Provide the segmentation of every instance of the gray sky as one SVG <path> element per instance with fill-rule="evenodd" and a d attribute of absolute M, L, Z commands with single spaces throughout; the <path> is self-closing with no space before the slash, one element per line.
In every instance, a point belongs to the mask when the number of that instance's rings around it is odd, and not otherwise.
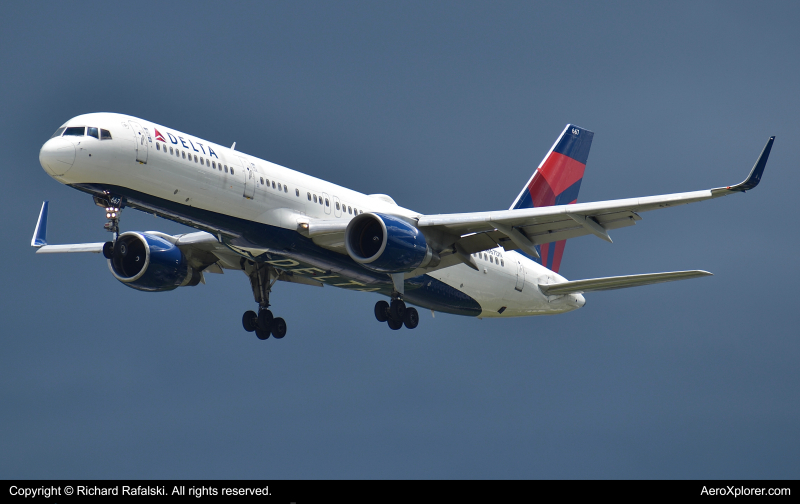
<path fill-rule="evenodd" d="M 3 227 L 0 318 L 0 476 L 12 478 L 796 478 L 800 471 L 800 381 L 798 227 L 799 10 L 796 2 L 522 2 L 406 2 L 8 3 L 0 20 L 0 136 L 6 164 L 0 185 Z M 761 186 L 746 194 L 643 215 L 639 225 L 612 233 L 613 245 L 589 236 L 568 241 L 560 273 L 570 279 L 702 268 L 715 277 L 588 295 L 584 309 L 557 317 L 481 320 L 423 312 L 417 330 L 393 332 L 373 319 L 375 295 L 281 284 L 273 292 L 273 310 L 288 322 L 287 338 L 263 342 L 241 329 L 241 313 L 255 306 L 244 274 L 209 276 L 208 285 L 157 294 L 137 292 L 115 281 L 99 255 L 36 256 L 28 245 L 42 200 L 50 199 L 49 242 L 104 241 L 104 217 L 88 196 L 49 179 L 38 163 L 38 150 L 57 127 L 74 115 L 102 110 L 136 115 L 196 135 L 366 193 L 386 192 L 404 206 L 428 213 L 506 209 L 568 121 L 596 132 L 579 202 L 703 189 L 736 183 L 745 177 L 770 134 L 777 137 Z M 187 232 L 179 225 L 129 210 L 123 214 L 122 229 Z"/>

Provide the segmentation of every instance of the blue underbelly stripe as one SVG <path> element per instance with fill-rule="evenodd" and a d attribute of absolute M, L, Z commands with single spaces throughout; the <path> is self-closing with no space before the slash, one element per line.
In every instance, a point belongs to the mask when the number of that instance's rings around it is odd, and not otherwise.
<path fill-rule="evenodd" d="M 225 242 L 235 247 L 261 249 L 267 250 L 264 256 L 259 256 L 257 260 L 279 262 L 274 266 L 280 269 L 280 260 L 289 259 L 301 263 L 303 267 L 310 266 L 345 278 L 341 280 L 353 280 L 386 295 L 391 294 L 392 284 L 387 275 L 367 270 L 346 255 L 333 252 L 318 246 L 310 239 L 295 231 L 243 219 L 170 201 L 123 187 L 94 184 L 75 184 L 70 187 L 95 195 L 103 196 L 105 191 L 125 197 L 128 206 L 213 234 L 222 233 Z M 478 302 L 466 294 L 428 275 L 423 275 L 406 280 L 404 299 L 411 304 L 441 312 L 470 316 L 478 316 L 482 310 Z M 313 279 L 315 275 L 304 275 Z M 335 284 L 328 280 L 328 285 Z"/>

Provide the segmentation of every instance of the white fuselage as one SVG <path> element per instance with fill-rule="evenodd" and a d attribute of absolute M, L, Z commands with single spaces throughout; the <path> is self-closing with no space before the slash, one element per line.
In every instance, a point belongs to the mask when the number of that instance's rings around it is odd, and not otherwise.
<path fill-rule="evenodd" d="M 81 188 L 125 188 L 168 203 L 171 208 L 184 208 L 167 217 L 217 235 L 216 223 L 204 217 L 213 214 L 297 232 L 299 219 L 336 220 L 347 222 L 357 213 L 376 212 L 417 219 L 421 214 L 396 205 L 388 196 L 366 195 L 337 185 L 142 119 L 113 113 L 97 113 L 77 116 L 63 126 L 86 126 L 108 130 L 113 138 L 106 140 L 89 136 L 63 136 L 53 138 L 43 145 L 40 158 L 43 168 L 59 182 Z M 582 307 L 585 299 L 579 294 L 545 297 L 537 285 L 566 281 L 563 277 L 519 253 L 498 248 L 474 254 L 479 272 L 461 263 L 426 274 L 471 297 L 480 305 L 479 317 L 508 317 L 562 313 Z M 364 280 L 364 269 L 354 262 L 352 267 L 343 267 L 312 278 L 331 285 L 365 291 L 379 290 Z M 299 274 L 308 274 L 308 263 L 294 256 L 288 249 L 274 265 Z M 319 253 L 342 256 L 342 251 L 326 248 L 323 243 Z M 256 256 L 258 246 L 249 251 L 231 247 L 238 252 Z"/>

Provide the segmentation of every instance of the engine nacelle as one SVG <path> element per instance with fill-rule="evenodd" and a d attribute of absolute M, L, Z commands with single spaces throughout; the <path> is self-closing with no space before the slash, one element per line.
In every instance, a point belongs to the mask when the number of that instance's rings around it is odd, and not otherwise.
<path fill-rule="evenodd" d="M 201 274 L 190 267 L 186 258 L 180 249 L 170 242 L 160 237 L 146 233 L 127 232 L 121 234 L 113 245 L 113 250 L 104 250 L 104 255 L 111 256 L 108 260 L 109 268 L 116 279 L 130 287 L 139 290 L 153 292 L 172 290 L 180 286 L 193 286 L 200 282 Z M 107 242 L 106 248 L 110 248 L 111 242 Z"/>
<path fill-rule="evenodd" d="M 354 217 L 348 225 L 345 234 L 345 246 L 350 257 L 371 271 L 386 273 L 397 273 L 411 271 L 419 267 L 434 266 L 439 263 L 439 256 L 428 246 L 424 236 L 415 226 L 397 217 L 374 213 L 364 213 Z"/>

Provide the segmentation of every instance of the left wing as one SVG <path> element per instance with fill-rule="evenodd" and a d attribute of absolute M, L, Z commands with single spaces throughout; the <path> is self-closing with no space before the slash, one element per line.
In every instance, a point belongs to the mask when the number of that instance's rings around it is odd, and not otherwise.
<path fill-rule="evenodd" d="M 646 197 L 525 209 L 455 214 L 427 215 L 419 219 L 418 226 L 423 232 L 432 231 L 451 236 L 453 249 L 468 254 L 500 246 L 507 250 L 520 249 L 537 258 L 535 246 L 580 236 L 592 234 L 610 242 L 609 230 L 633 225 L 642 218 L 637 213 L 712 199 L 755 188 L 760 181 L 775 137 L 771 136 L 747 178 L 737 185 L 705 190 Z"/>
<path fill-rule="evenodd" d="M 209 273 L 222 274 L 224 269 L 242 270 L 253 266 L 241 256 L 219 241 L 217 237 L 207 232 L 198 232 L 176 235 L 171 235 L 155 231 L 146 231 L 145 234 L 154 235 L 167 241 L 178 247 L 186 257 L 190 266 L 202 274 Z M 42 206 L 35 230 L 31 242 L 31 246 L 36 248 L 36 253 L 77 253 L 81 252 L 96 253 L 102 253 L 105 242 L 95 243 L 66 244 L 52 245 L 48 244 L 46 239 L 49 202 L 45 201 Z M 276 276 L 278 280 L 317 286 L 324 284 L 309 278 L 284 271 L 276 271 Z M 205 283 L 204 276 L 201 281 Z"/>

